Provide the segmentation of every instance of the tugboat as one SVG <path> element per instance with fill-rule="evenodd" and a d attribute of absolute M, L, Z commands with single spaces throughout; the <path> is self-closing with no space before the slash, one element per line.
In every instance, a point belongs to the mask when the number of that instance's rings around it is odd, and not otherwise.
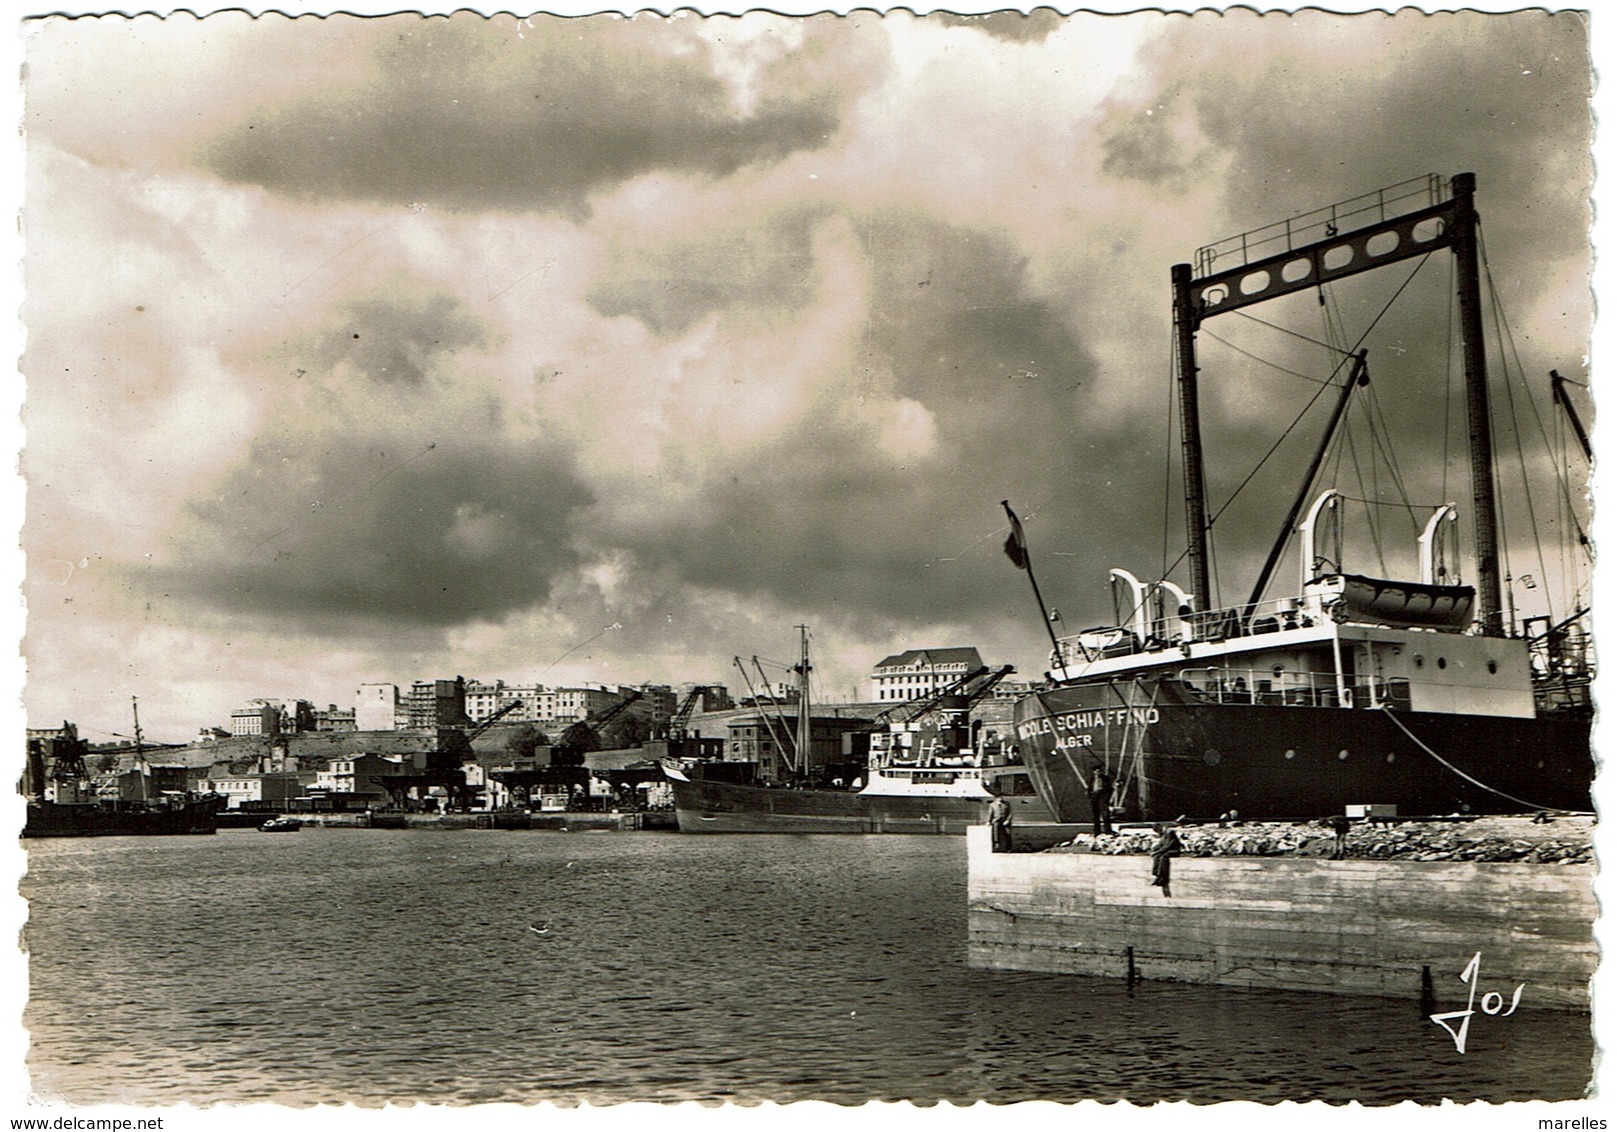
<path fill-rule="evenodd" d="M 1016 704 L 1016 731 L 1036 786 L 1061 822 L 1090 819 L 1089 783 L 1104 769 L 1115 783 L 1112 799 L 1124 820 L 1311 819 L 1333 814 L 1432 815 L 1591 810 L 1591 664 L 1584 609 L 1516 620 L 1502 558 L 1479 279 L 1474 176 L 1463 172 L 1447 183 L 1434 175 L 1214 245 L 1172 270 L 1188 540 L 1189 589 L 1166 579 L 1143 581 L 1124 569 L 1111 570 L 1115 623 L 1052 641 L 1048 684 Z M 1381 578 L 1342 565 L 1343 493 L 1318 488 L 1323 463 L 1353 392 L 1368 383 L 1368 350 L 1340 351 L 1335 411 L 1249 598 L 1233 606 L 1211 602 L 1208 507 L 1199 428 L 1196 332 L 1217 315 L 1304 289 L 1320 289 L 1333 280 L 1446 248 L 1453 252 L 1469 437 L 1474 583 L 1461 581 L 1456 507 L 1444 504 L 1414 522 L 1416 575 L 1406 580 Z M 1267 588 L 1293 534 L 1299 540 L 1297 588 L 1274 600 Z M 1025 532 L 1010 505 L 1007 553 L 1032 578 Z M 1555 373 L 1557 398 L 1582 430 Z"/>
<path fill-rule="evenodd" d="M 217 815 L 224 799 L 214 795 L 167 792 L 153 798 L 150 769 L 146 763 L 136 706 L 135 722 L 135 777 L 137 798 L 103 799 L 98 796 L 85 761 L 88 746 L 69 723 L 53 736 L 29 739 L 25 793 L 28 797 L 26 823 L 21 835 L 26 838 L 84 836 L 213 834 L 217 830 Z"/>
<path fill-rule="evenodd" d="M 799 674 L 794 779 L 780 784 L 740 783 L 699 776 L 735 765 L 722 763 L 685 768 L 665 763 L 663 771 L 673 790 L 677 820 L 682 832 L 721 833 L 870 833 L 963 834 L 969 826 L 982 824 L 993 798 L 1004 796 L 1018 822 L 1048 822 L 1051 814 L 1033 787 L 1027 768 L 1007 749 L 992 753 L 973 741 L 969 710 L 1012 670 L 979 668 L 932 695 L 911 700 L 867 732 L 870 753 L 845 787 L 814 782 L 808 762 L 810 723 L 808 633 L 803 628 Z"/>

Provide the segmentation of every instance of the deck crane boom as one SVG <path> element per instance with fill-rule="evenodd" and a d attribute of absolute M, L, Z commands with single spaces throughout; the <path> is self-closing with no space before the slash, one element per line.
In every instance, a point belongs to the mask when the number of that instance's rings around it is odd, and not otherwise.
<path fill-rule="evenodd" d="M 687 738 L 687 728 L 697 701 L 703 694 L 704 689 L 698 686 L 689 692 L 678 706 L 669 724 L 666 737 L 671 741 L 680 741 Z"/>
<path fill-rule="evenodd" d="M 1562 407 L 1588 459 L 1592 460 L 1592 446 L 1580 416 L 1565 390 L 1568 380 L 1552 369 L 1550 373 L 1553 397 Z"/>
<path fill-rule="evenodd" d="M 506 715 L 523 705 L 523 701 L 519 699 L 513 699 L 502 706 L 466 733 L 466 738 L 469 743 L 483 734 L 495 723 Z"/>

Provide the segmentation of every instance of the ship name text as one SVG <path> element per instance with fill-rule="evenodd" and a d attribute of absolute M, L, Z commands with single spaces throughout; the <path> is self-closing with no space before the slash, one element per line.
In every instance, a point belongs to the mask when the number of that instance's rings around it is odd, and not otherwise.
<path fill-rule="evenodd" d="M 1055 735 L 1057 748 L 1094 746 L 1092 731 L 1112 727 L 1123 727 L 1131 723 L 1145 727 L 1159 721 L 1161 712 L 1156 708 L 1120 708 L 1113 708 L 1068 712 L 1042 717 L 1022 723 L 1017 726 L 1018 737 L 1025 742 L 1041 735 Z"/>

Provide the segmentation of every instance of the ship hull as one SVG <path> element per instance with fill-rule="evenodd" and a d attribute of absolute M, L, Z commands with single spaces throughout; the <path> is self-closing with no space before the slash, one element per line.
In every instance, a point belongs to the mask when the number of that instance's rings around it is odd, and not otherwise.
<path fill-rule="evenodd" d="M 874 795 L 851 791 L 786 788 L 696 780 L 671 780 L 678 822 L 681 832 L 724 833 L 927 834 L 962 835 L 968 827 L 985 823 L 989 799 L 939 795 L 926 796 Z M 1014 821 L 1049 821 L 1049 812 L 1037 796 L 1009 797 Z"/>
<path fill-rule="evenodd" d="M 217 801 L 210 799 L 189 802 L 171 807 L 104 807 L 92 804 L 29 803 L 22 837 L 161 836 L 211 834 L 217 831 Z"/>
<path fill-rule="evenodd" d="M 1104 763 L 1115 778 L 1114 803 L 1126 821 L 1211 820 L 1234 811 L 1242 820 L 1303 820 L 1341 813 L 1350 805 L 1374 805 L 1403 816 L 1591 809 L 1590 717 L 1583 713 L 1524 718 L 1371 709 L 1199 702 L 1174 681 L 1070 685 L 1027 697 L 1016 706 L 1017 735 L 1035 787 L 1061 822 L 1089 821 L 1092 810 L 1086 787 L 1094 768 Z"/>

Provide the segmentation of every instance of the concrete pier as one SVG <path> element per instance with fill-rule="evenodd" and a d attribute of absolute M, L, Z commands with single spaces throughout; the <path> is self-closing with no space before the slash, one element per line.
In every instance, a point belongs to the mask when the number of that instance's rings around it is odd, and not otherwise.
<path fill-rule="evenodd" d="M 1464 1007 L 1470 987 L 1459 976 L 1480 951 L 1476 1004 L 1495 991 L 1508 1009 L 1517 984 L 1525 984 L 1521 1004 L 1585 1010 L 1598 958 L 1592 930 L 1598 911 L 1593 889 L 1594 865 L 1463 861 L 1349 860 L 1291 857 L 1181 857 L 1173 859 L 1170 898 L 1151 885 L 1149 856 L 1030 852 L 993 854 L 985 826 L 968 831 L 968 963 L 976 967 L 1419 999 L 1435 992 L 1438 1010 Z M 1038 844 L 1037 828 L 1018 830 L 1021 841 Z"/>

